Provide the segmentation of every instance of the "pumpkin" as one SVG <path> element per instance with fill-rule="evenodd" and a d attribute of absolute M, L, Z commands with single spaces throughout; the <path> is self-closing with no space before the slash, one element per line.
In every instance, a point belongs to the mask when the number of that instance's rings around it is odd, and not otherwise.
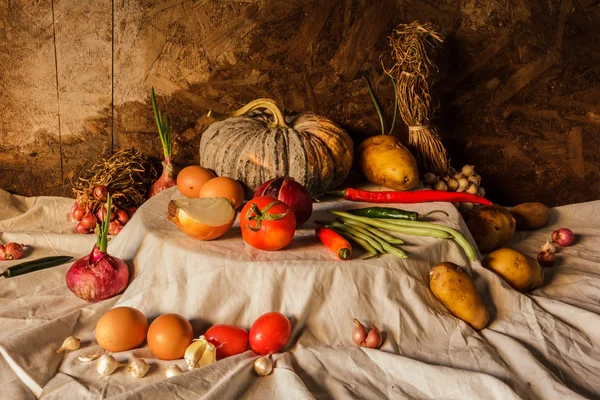
<path fill-rule="evenodd" d="M 254 192 L 263 182 L 281 176 L 289 176 L 304 186 L 313 197 L 324 193 L 342 183 L 350 171 L 353 160 L 353 141 L 343 129 L 329 119 L 310 112 L 303 113 L 286 118 L 273 100 L 267 99 L 257 99 L 236 111 L 226 114 L 208 113 L 209 117 L 221 120 L 211 124 L 201 137 L 200 146 L 200 165 L 213 171 L 219 176 L 226 176 L 241 181 Z M 266 109 L 268 113 L 256 111 Z"/>

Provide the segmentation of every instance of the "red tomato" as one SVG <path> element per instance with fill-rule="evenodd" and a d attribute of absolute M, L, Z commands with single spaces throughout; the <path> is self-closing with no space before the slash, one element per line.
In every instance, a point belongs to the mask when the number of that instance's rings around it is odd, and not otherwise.
<path fill-rule="evenodd" d="M 221 359 L 244 352 L 248 345 L 248 332 L 241 328 L 234 326 L 222 324 L 218 324 L 213 326 L 205 332 L 205 338 L 218 349 L 216 353 L 217 359 Z"/>
<path fill-rule="evenodd" d="M 283 348 L 288 341 L 291 335 L 291 323 L 283 314 L 276 312 L 269 312 L 261 316 L 255 321 L 250 330 L 249 337 L 250 346 L 254 352 L 263 355 L 276 353 Z"/>
<path fill-rule="evenodd" d="M 294 214 L 287 205 L 272 197 L 257 197 L 247 202 L 240 214 L 240 227 L 244 241 L 253 247 L 263 250 L 278 250 L 286 246 L 292 241 L 296 227 L 296 220 Z"/>

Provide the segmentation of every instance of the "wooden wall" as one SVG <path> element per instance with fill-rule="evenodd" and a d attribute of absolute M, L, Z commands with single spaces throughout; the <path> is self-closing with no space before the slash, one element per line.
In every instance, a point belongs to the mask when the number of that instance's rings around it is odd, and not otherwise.
<path fill-rule="evenodd" d="M 71 195 L 69 182 L 79 168 L 103 150 L 136 146 L 158 158 L 161 153 L 149 102 L 149 87 L 155 87 L 161 106 L 173 120 L 178 164 L 185 165 L 197 162 L 199 139 L 209 122 L 204 116 L 208 109 L 227 111 L 257 97 L 270 97 L 294 111 L 315 110 L 343 124 L 357 142 L 379 132 L 379 123 L 361 76 L 369 76 L 389 116 L 393 109 L 393 92 L 380 66 L 380 55 L 389 49 L 387 38 L 396 24 L 416 20 L 433 22 L 447 37 L 439 56 L 440 80 L 433 95 L 439 108 L 434 119 L 456 167 L 470 162 L 483 175 L 483 185 L 494 201 L 509 205 L 524 201 L 541 200 L 552 206 L 600 198 L 600 0 L 408 0 L 11 0 L 0 4 L 0 188 L 24 195 Z M 407 127 L 399 126 L 395 134 L 405 140 Z"/>

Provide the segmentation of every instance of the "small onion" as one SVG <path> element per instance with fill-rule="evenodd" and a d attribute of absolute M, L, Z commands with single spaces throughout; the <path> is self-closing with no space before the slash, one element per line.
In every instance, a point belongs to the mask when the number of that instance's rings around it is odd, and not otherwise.
<path fill-rule="evenodd" d="M 556 255 L 549 250 L 545 250 L 541 252 L 540 252 L 537 257 L 538 263 L 543 267 L 550 267 L 555 263 L 556 259 Z"/>
<path fill-rule="evenodd" d="M 559 244 L 560 246 L 565 247 L 572 245 L 574 240 L 574 235 L 572 231 L 566 228 L 561 228 L 552 232 L 552 241 Z"/>

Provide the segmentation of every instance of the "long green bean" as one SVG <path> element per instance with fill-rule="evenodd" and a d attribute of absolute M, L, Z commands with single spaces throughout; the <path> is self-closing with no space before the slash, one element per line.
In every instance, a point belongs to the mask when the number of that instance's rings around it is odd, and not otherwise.
<path fill-rule="evenodd" d="M 343 231 L 358 237 L 366 241 L 380 253 L 384 253 L 385 251 L 382 245 L 378 241 L 363 233 L 351 227 L 349 227 L 338 222 L 332 222 L 326 227 L 331 227 L 331 228 Z"/>
<path fill-rule="evenodd" d="M 395 247 L 389 243 L 378 237 L 372 234 L 366 229 L 356 226 L 352 227 L 357 231 L 369 237 L 370 237 L 381 245 L 383 251 L 381 252 L 386 252 L 396 256 L 400 258 L 408 258 L 405 252 Z"/>
<path fill-rule="evenodd" d="M 346 224 L 352 226 L 360 227 L 367 230 L 374 235 L 386 241 L 391 244 L 404 244 L 403 240 L 396 237 L 390 235 L 372 226 L 357 221 L 342 217 L 339 219 Z"/>
<path fill-rule="evenodd" d="M 332 228 L 330 229 L 333 229 L 342 236 L 349 240 L 350 240 L 356 243 L 366 251 L 375 257 L 379 254 L 377 250 L 370 245 L 369 243 L 364 240 L 349 234 L 346 232 Z"/>

